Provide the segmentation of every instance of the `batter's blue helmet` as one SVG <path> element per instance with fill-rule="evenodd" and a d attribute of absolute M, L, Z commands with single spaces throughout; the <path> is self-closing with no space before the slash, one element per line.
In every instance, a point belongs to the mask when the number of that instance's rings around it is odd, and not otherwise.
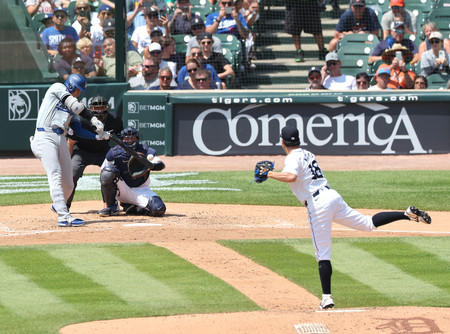
<path fill-rule="evenodd" d="M 82 76 L 78 74 L 70 74 L 68 78 L 65 80 L 64 85 L 66 86 L 70 93 L 74 92 L 77 88 L 79 89 L 83 92 L 85 92 L 86 86 L 86 79 Z"/>

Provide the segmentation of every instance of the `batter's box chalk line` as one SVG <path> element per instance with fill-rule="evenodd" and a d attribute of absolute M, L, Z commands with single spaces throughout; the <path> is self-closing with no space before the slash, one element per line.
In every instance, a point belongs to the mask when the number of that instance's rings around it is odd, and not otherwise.
<path fill-rule="evenodd" d="M 305 333 L 312 334 L 324 334 L 331 333 L 325 324 L 317 323 L 300 323 L 295 325 L 294 326 L 294 327 L 299 334 Z"/>

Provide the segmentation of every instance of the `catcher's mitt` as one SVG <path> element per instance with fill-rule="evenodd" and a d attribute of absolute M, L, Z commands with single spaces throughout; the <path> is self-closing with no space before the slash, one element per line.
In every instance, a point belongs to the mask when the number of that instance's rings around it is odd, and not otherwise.
<path fill-rule="evenodd" d="M 128 162 L 128 170 L 130 174 L 133 178 L 139 178 L 145 176 L 146 172 L 147 174 L 151 168 L 150 167 L 145 165 L 135 157 L 131 156 Z M 146 159 L 145 155 L 141 153 L 137 154 L 141 155 L 143 159 Z"/>
<path fill-rule="evenodd" d="M 267 175 L 269 171 L 273 171 L 274 167 L 274 162 L 266 160 L 267 161 L 260 161 L 256 164 L 254 173 L 255 179 L 253 180 L 257 183 L 261 183 L 267 180 Z"/>

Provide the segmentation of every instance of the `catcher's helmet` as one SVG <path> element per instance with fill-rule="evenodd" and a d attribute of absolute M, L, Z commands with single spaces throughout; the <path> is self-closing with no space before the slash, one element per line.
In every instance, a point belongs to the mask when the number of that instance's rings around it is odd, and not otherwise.
<path fill-rule="evenodd" d="M 92 111 L 93 115 L 103 123 L 106 121 L 108 110 L 109 105 L 107 101 L 103 96 L 98 95 L 94 97 L 93 97 L 89 105 L 89 109 Z"/>
<path fill-rule="evenodd" d="M 131 148 L 135 148 L 140 139 L 140 136 L 139 132 L 135 129 L 131 127 L 126 127 L 128 128 L 123 129 L 120 134 L 120 137 L 123 143 L 127 146 Z"/>
<path fill-rule="evenodd" d="M 83 92 L 85 92 L 86 86 L 86 79 L 82 76 L 78 74 L 70 74 L 68 78 L 65 80 L 64 84 L 67 88 L 70 93 L 73 93 L 76 89 L 77 88 L 81 90 Z"/>

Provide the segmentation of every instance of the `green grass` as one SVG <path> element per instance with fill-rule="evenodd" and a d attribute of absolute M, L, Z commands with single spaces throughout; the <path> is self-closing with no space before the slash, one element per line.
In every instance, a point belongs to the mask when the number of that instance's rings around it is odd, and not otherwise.
<path fill-rule="evenodd" d="M 340 308 L 357 307 L 414 306 L 450 307 L 450 282 L 448 278 L 450 267 L 450 250 L 447 237 L 411 237 L 407 238 L 341 238 L 333 240 L 332 265 L 333 263 L 332 291 L 335 301 Z M 320 298 L 321 290 L 317 265 L 312 244 L 310 239 L 293 239 L 291 240 L 254 240 L 220 241 L 221 244 L 232 249 L 294 282 Z"/>
<path fill-rule="evenodd" d="M 87 244 L 83 245 L 64 245 L 13 247 L 0 247 L 0 269 L 2 280 L 0 287 L 0 333 L 57 333 L 62 326 L 73 323 L 104 319 L 157 316 L 179 314 L 250 311 L 260 309 L 257 305 L 226 283 L 198 268 L 163 248 L 147 244 Z"/>
<path fill-rule="evenodd" d="M 363 171 L 341 172 L 327 172 L 326 176 L 332 188 L 336 189 L 344 198 L 349 205 L 356 208 L 403 210 L 411 204 L 427 210 L 450 211 L 450 170 L 441 171 Z M 162 197 L 165 202 L 227 204 L 268 205 L 298 206 L 299 202 L 291 192 L 288 185 L 274 180 L 269 180 L 261 184 L 251 183 L 253 172 L 233 171 L 231 172 L 203 172 L 179 176 L 173 173 L 152 173 L 152 184 L 155 192 Z M 51 202 L 48 190 L 37 193 L 31 193 L 1 194 L 0 199 L 0 206 L 11 205 L 20 205 Z M 74 201 L 87 200 L 101 200 L 100 189 L 87 191 L 77 191 Z M 9 181 L 0 180 L 0 190 L 6 188 Z"/>

